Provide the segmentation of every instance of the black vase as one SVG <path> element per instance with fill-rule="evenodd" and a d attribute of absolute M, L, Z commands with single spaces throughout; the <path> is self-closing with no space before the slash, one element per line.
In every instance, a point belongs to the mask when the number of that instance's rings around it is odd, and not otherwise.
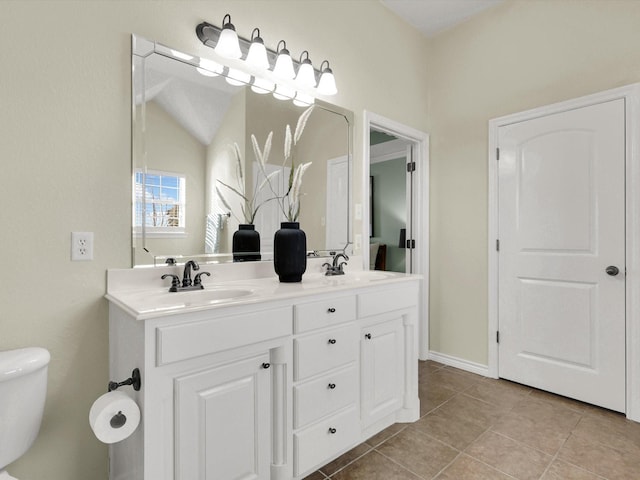
<path fill-rule="evenodd" d="M 299 228 L 299 222 L 281 222 L 281 229 L 276 232 L 274 236 L 274 268 L 279 277 L 280 282 L 288 283 L 301 282 L 303 273 L 306 271 L 306 235 L 304 231 Z"/>
<path fill-rule="evenodd" d="M 260 248 L 260 236 L 253 224 L 240 224 L 237 231 L 234 232 L 232 244 L 233 262 L 257 261 L 261 259 Z"/>

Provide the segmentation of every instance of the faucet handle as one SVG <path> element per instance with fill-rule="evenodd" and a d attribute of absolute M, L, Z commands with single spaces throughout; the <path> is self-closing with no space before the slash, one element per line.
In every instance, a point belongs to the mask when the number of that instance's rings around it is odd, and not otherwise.
<path fill-rule="evenodd" d="M 199 286 L 202 288 L 205 288 L 202 286 L 202 282 L 201 277 L 203 275 L 211 276 L 210 272 L 204 271 L 197 274 L 194 279 L 193 284 L 194 287 Z"/>
<path fill-rule="evenodd" d="M 169 290 L 169 292 L 177 292 L 180 285 L 180 280 L 178 276 L 177 275 L 169 274 L 165 274 L 163 275 L 162 275 L 161 279 L 166 279 L 164 278 L 170 277 L 172 278 L 171 282 L 171 286 Z"/>

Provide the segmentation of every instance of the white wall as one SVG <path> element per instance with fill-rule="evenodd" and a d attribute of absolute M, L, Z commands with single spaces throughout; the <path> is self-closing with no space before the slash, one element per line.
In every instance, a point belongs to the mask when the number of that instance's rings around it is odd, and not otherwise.
<path fill-rule="evenodd" d="M 208 49 L 197 40 L 194 27 L 203 20 L 219 25 L 225 13 L 230 13 L 239 33 L 247 38 L 256 25 L 271 49 L 283 37 L 294 54 L 308 48 L 317 63 L 329 58 L 341 92 L 330 101 L 356 112 L 356 139 L 361 139 L 363 108 L 424 130 L 427 124 L 426 41 L 374 0 L 262 1 L 0 1 L 0 63 L 2 70 L 0 85 L 0 155 L 2 167 L 0 252 L 4 280 L 0 289 L 0 351 L 34 344 L 44 346 L 52 352 L 46 410 L 41 433 L 32 450 L 10 467 L 11 474 L 26 480 L 105 480 L 107 476 L 107 447 L 95 440 L 87 423 L 91 402 L 106 390 L 108 378 L 107 304 L 104 298 L 106 268 L 130 267 L 131 156 L 130 151 L 130 33 L 134 33 L 205 57 Z M 95 231 L 94 262 L 69 261 L 70 231 Z M 360 149 L 357 141 L 355 176 L 361 173 Z"/>
<path fill-rule="evenodd" d="M 430 346 L 432 350 L 483 364 L 487 363 L 487 156 L 488 120 L 503 115 L 640 81 L 640 2 L 633 0 L 544 0 L 530 1 L 510 1 L 434 38 L 431 44 L 429 106 L 431 145 L 431 286 L 430 297 L 431 313 Z"/>

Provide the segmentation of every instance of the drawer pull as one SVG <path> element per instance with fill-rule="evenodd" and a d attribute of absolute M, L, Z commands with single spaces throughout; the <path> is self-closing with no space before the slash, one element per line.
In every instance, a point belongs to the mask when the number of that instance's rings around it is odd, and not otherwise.
<path fill-rule="evenodd" d="M 328 309 L 328 313 L 335 313 L 336 311 L 337 310 L 333 307 L 331 307 Z"/>
<path fill-rule="evenodd" d="M 365 334 L 365 338 L 369 340 L 373 337 L 372 336 L 370 333 L 366 333 L 368 334 Z"/>
<path fill-rule="evenodd" d="M 328 431 L 331 434 L 335 434 L 337 432 L 336 428 L 332 427 L 330 427 Z"/>
<path fill-rule="evenodd" d="M 333 339 L 329 339 L 328 342 L 328 343 L 332 345 L 336 344 L 337 340 L 332 338 Z"/>
<path fill-rule="evenodd" d="M 270 367 L 270 363 L 265 363 L 267 362 L 263 363 L 262 364 L 262 368 L 267 369 L 271 368 Z"/>
<path fill-rule="evenodd" d="M 329 383 L 328 386 L 329 389 L 334 389 L 336 388 L 336 384 L 334 383 Z"/>

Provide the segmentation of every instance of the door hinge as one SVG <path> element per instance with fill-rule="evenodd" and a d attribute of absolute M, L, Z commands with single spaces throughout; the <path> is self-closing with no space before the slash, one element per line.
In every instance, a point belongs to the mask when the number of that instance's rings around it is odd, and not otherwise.
<path fill-rule="evenodd" d="M 496 239 L 496 251 L 500 251 L 500 240 L 498 239 Z"/>
<path fill-rule="evenodd" d="M 409 239 L 407 240 L 406 241 L 406 248 L 409 249 L 415 249 L 415 240 L 413 239 Z"/>
<path fill-rule="evenodd" d="M 496 148 L 496 160 L 499 161 L 500 157 L 500 148 Z"/>
<path fill-rule="evenodd" d="M 416 169 L 416 162 L 412 162 L 414 161 L 407 163 L 407 172 L 410 173 L 414 172 Z"/>
<path fill-rule="evenodd" d="M 496 331 L 496 343 L 500 343 L 500 336 L 499 331 Z"/>

